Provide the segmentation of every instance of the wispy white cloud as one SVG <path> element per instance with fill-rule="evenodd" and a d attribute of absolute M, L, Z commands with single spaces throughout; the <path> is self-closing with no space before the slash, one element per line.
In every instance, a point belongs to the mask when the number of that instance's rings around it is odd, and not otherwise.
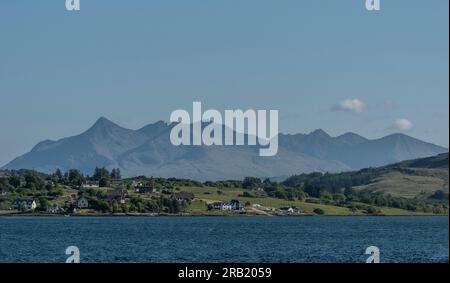
<path fill-rule="evenodd" d="M 357 113 L 361 113 L 364 109 L 365 108 L 365 104 L 364 102 L 360 100 L 355 98 L 356 99 L 347 99 L 339 102 L 339 103 L 332 107 L 332 110 L 339 111 L 348 111 Z"/>
<path fill-rule="evenodd" d="M 407 131 L 413 128 L 413 124 L 410 120 L 405 118 L 400 118 L 402 119 L 397 119 L 394 124 L 393 128 L 399 131 Z"/>

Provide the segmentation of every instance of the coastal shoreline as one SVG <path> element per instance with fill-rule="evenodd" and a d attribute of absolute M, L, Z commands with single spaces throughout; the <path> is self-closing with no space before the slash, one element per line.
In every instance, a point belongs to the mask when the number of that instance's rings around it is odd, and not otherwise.
<path fill-rule="evenodd" d="M 323 215 L 311 214 L 296 214 L 286 215 L 274 214 L 270 215 L 258 214 L 244 214 L 246 213 L 238 214 L 176 214 L 154 213 L 144 213 L 138 214 L 134 213 L 130 214 L 123 213 L 109 214 L 60 214 L 35 213 L 13 213 L 9 214 L 0 214 L 0 217 L 100 217 L 169 217 L 392 217 L 390 216 L 399 217 L 415 217 L 419 216 L 428 217 L 449 217 L 449 214 L 391 214 L 373 214 L 369 215 L 353 214 L 328 214 Z"/>

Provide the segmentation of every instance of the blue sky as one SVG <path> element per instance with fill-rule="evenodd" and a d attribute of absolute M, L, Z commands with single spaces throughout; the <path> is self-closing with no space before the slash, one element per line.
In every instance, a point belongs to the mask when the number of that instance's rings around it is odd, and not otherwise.
<path fill-rule="evenodd" d="M 105 116 L 125 127 L 137 128 L 158 120 L 167 120 L 174 109 L 192 109 L 192 101 L 201 101 L 204 107 L 222 110 L 239 108 L 278 109 L 280 113 L 279 131 L 288 133 L 307 132 L 320 128 L 335 136 L 351 130 L 368 138 L 377 138 L 393 132 L 403 131 L 412 136 L 448 147 L 449 112 L 448 61 L 448 0 L 411 0 L 381 1 L 381 12 L 366 12 L 363 0 L 336 1 L 332 0 L 214 0 L 141 0 L 114 1 L 100 0 L 81 0 L 81 12 L 65 12 L 64 0 L 2 0 L 0 7 L 0 165 L 29 150 L 39 141 L 78 134 L 88 128 L 99 116 Z"/>

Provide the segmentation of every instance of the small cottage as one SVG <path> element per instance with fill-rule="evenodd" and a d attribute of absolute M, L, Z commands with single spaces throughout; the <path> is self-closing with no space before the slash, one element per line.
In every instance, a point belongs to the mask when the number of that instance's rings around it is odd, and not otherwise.
<path fill-rule="evenodd" d="M 84 188 L 99 188 L 99 182 L 97 181 L 87 181 L 83 183 L 82 186 Z"/>
<path fill-rule="evenodd" d="M 128 192 L 127 190 L 123 189 L 119 189 L 117 190 L 108 190 L 107 193 L 107 197 L 108 201 L 114 201 L 114 200 L 118 201 L 123 204 L 125 203 L 125 199 L 129 197 Z"/>
<path fill-rule="evenodd" d="M 145 193 L 157 193 L 157 189 L 152 187 L 144 186 L 140 187 L 135 188 L 135 192 L 138 193 L 144 194 Z"/>
<path fill-rule="evenodd" d="M 174 194 L 175 199 L 179 201 L 191 201 L 195 199 L 195 196 L 191 193 L 178 193 Z"/>
<path fill-rule="evenodd" d="M 35 200 L 15 200 L 12 205 L 12 209 L 16 209 L 17 210 L 21 209 L 30 210 L 34 210 L 37 208 L 37 204 L 36 204 Z"/>

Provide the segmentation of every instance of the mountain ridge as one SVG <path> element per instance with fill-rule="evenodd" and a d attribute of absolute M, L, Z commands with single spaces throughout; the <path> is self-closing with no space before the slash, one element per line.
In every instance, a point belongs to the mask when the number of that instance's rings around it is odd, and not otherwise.
<path fill-rule="evenodd" d="M 77 169 L 90 175 L 95 167 L 120 168 L 125 176 L 147 175 L 166 177 L 180 177 L 201 180 L 233 179 L 247 176 L 268 177 L 278 177 L 317 171 L 326 172 L 339 172 L 373 166 L 380 166 L 409 159 L 420 158 L 448 152 L 446 148 L 422 141 L 403 134 L 394 134 L 376 139 L 368 139 L 357 134 L 350 132 L 334 137 L 320 129 L 307 134 L 279 134 L 279 152 L 275 157 L 258 157 L 258 146 L 173 146 L 169 141 L 170 130 L 175 124 L 158 121 L 135 130 L 122 127 L 104 117 L 100 117 L 91 127 L 79 134 L 54 141 L 44 140 L 35 145 L 30 152 L 16 158 L 1 168 L 4 169 L 33 169 L 44 172 L 51 172 L 59 168 L 65 171 L 69 169 Z"/>

